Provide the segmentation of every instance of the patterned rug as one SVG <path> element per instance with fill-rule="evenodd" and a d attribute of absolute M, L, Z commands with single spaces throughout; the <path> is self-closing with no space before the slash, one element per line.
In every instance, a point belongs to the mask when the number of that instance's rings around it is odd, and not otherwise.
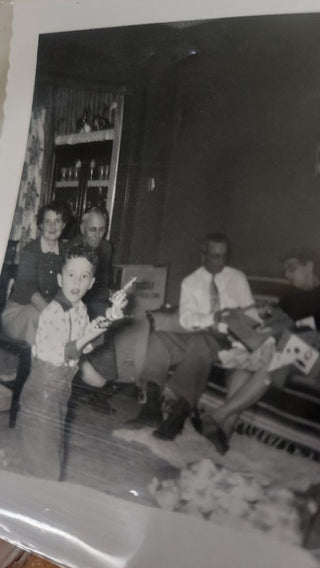
<path fill-rule="evenodd" d="M 177 469 L 177 475 L 163 478 L 158 474 L 148 483 L 148 488 L 160 507 L 189 514 L 241 530 L 260 530 L 279 540 L 293 544 L 308 546 L 311 536 L 311 517 L 319 510 L 320 502 L 319 489 L 313 502 L 307 495 L 320 481 L 320 462 L 307 460 L 300 455 L 293 455 L 262 443 L 255 438 L 237 434 L 233 435 L 230 450 L 223 456 L 217 453 L 213 445 L 195 431 L 189 421 L 185 426 L 182 434 L 172 441 L 162 441 L 153 437 L 151 427 L 138 430 L 120 429 L 113 432 L 114 437 L 127 443 L 137 443 L 145 446 L 155 455 Z M 250 495 L 247 500 L 246 493 L 252 493 L 253 487 L 255 492 L 254 498 Z"/>
<path fill-rule="evenodd" d="M 191 463 L 206 458 L 211 458 L 215 464 L 221 465 L 231 470 L 246 474 L 253 474 L 261 480 L 267 479 L 276 481 L 293 490 L 303 491 L 308 489 L 313 484 L 319 483 L 320 477 L 320 464 L 306 459 L 299 455 L 292 455 L 262 443 L 254 437 L 248 437 L 235 433 L 232 438 L 230 449 L 223 457 L 217 453 L 213 445 L 206 439 L 197 433 L 188 420 L 181 435 L 177 436 L 174 441 L 162 441 L 153 437 L 151 427 L 138 430 L 120 429 L 113 432 L 114 437 L 127 442 L 135 442 L 147 446 L 150 451 L 174 467 L 182 468 Z"/>

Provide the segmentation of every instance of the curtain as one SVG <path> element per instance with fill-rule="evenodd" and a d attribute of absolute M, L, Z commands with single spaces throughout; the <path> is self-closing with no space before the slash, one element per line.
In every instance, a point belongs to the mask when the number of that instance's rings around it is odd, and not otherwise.
<path fill-rule="evenodd" d="M 32 111 L 28 137 L 26 153 L 21 180 L 15 212 L 10 236 L 10 240 L 19 242 L 16 252 L 15 262 L 18 262 L 20 251 L 33 239 L 37 236 L 36 215 L 40 202 L 44 148 L 44 133 L 46 109 L 42 107 Z"/>

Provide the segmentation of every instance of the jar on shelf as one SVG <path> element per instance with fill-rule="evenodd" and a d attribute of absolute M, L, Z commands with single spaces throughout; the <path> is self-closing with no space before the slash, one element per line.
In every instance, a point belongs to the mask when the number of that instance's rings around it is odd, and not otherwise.
<path fill-rule="evenodd" d="M 98 173 L 99 171 L 99 179 L 105 179 L 106 175 L 106 166 L 104 165 L 100 165 L 99 168 Z"/>
<path fill-rule="evenodd" d="M 81 162 L 82 161 L 78 160 L 75 162 L 74 173 L 74 178 L 77 182 L 79 179 L 81 167 Z"/>
<path fill-rule="evenodd" d="M 93 180 L 94 178 L 96 163 L 94 159 L 90 161 L 89 170 L 89 176 L 90 180 Z"/>

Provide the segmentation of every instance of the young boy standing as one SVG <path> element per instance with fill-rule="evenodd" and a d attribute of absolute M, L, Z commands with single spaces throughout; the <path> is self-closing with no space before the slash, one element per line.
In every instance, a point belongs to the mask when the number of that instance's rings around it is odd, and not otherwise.
<path fill-rule="evenodd" d="M 63 456 L 64 428 L 72 381 L 78 369 L 78 361 L 82 352 L 88 353 L 94 348 L 90 343 L 104 333 L 112 320 L 123 318 L 122 310 L 126 303 L 125 293 L 120 291 L 115 295 L 112 307 L 107 310 L 105 318 L 101 316 L 90 322 L 82 298 L 94 283 L 94 273 L 97 260 L 95 252 L 83 246 L 76 246 L 68 250 L 61 272 L 58 276 L 59 291 L 56 296 L 41 313 L 33 353 L 32 369 L 21 396 L 21 409 L 18 422 L 21 429 L 22 451 L 26 473 L 49 479 L 59 480 Z"/>

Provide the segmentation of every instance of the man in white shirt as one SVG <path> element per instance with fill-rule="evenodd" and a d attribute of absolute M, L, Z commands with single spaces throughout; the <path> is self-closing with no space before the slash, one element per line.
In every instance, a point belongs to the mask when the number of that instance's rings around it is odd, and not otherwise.
<path fill-rule="evenodd" d="M 186 418 L 195 406 L 205 389 L 212 364 L 218 361 L 218 351 L 232 346 L 225 333 L 221 333 L 221 325 L 219 321 L 220 310 L 236 308 L 248 308 L 255 303 L 247 280 L 242 272 L 227 265 L 230 255 L 230 241 L 224 234 L 214 233 L 206 236 L 202 243 L 201 252 L 202 266 L 188 276 L 182 281 L 179 308 L 179 320 L 186 333 L 154 332 L 150 336 L 146 359 L 140 380 L 142 384 L 146 384 L 146 403 L 136 419 L 130 423 L 137 427 L 148 425 L 157 427 L 153 434 L 156 438 L 173 439 L 182 429 Z M 218 432 L 224 446 L 227 450 L 227 435 L 218 428 Z M 167 414 L 163 420 L 163 399 L 170 402 L 165 410 Z M 256 311 L 252 306 L 250 315 L 258 318 Z M 174 373 L 168 377 L 168 370 L 175 365 Z M 247 399 L 251 403 L 252 397 Z"/>
<path fill-rule="evenodd" d="M 225 254 L 226 246 L 224 243 L 216 243 L 213 241 L 208 241 L 207 248 L 207 252 L 202 254 L 204 264 L 194 272 L 188 276 L 182 281 L 179 308 L 179 316 L 180 324 L 187 330 L 192 331 L 196 331 L 209 328 L 216 324 L 213 310 L 212 312 L 210 287 L 214 280 L 219 297 L 219 304 L 216 311 L 220 310 L 236 308 L 246 308 L 254 303 L 254 301 L 245 275 L 240 271 L 225 265 L 219 268 L 226 258 Z M 220 264 L 216 260 L 221 259 Z"/>

